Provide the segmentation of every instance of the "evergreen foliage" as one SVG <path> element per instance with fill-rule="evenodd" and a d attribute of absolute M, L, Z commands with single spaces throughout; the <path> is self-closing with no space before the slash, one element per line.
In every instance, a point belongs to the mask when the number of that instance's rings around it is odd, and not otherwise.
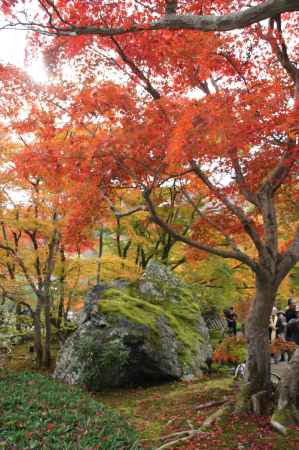
<path fill-rule="evenodd" d="M 38 374 L 23 372 L 19 373 L 0 371 L 0 408 L 1 412 L 0 423 L 1 433 L 0 448 L 11 449 L 50 449 L 65 450 L 99 448 L 103 450 L 140 450 L 135 433 L 122 418 L 94 400 L 81 390 L 77 388 L 71 388 Z"/>

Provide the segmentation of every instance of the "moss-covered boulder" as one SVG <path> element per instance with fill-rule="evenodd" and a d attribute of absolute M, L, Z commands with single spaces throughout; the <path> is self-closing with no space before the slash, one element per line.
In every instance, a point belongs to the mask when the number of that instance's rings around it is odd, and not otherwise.
<path fill-rule="evenodd" d="M 125 282 L 118 282 L 96 285 L 87 296 L 85 308 L 82 312 L 78 329 L 66 342 L 59 356 L 54 376 L 71 384 L 84 384 L 95 391 L 106 387 L 117 387 L 164 381 L 200 375 L 212 353 L 208 330 L 200 312 L 199 300 L 192 290 L 174 275 L 168 268 L 152 262 L 139 284 L 131 285 Z"/>

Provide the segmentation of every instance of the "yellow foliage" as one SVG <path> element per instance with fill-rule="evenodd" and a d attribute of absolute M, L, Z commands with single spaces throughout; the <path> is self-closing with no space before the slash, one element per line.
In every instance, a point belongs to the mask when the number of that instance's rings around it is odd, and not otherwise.
<path fill-rule="evenodd" d="M 128 258 L 122 258 L 116 255 L 110 255 L 101 256 L 100 262 L 101 264 L 101 269 L 102 279 L 106 281 L 116 279 L 124 279 L 130 281 L 136 281 L 140 276 L 142 272 L 136 265 L 134 261 Z"/>

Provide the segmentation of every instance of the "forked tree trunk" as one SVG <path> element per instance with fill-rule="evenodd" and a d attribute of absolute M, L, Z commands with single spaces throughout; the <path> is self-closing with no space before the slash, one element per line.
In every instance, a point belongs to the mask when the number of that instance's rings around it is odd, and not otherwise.
<path fill-rule="evenodd" d="M 269 346 L 269 334 L 268 330 L 269 324 L 269 318 L 274 304 L 276 292 L 271 282 L 267 279 L 262 279 L 256 278 L 256 295 L 252 305 L 246 326 L 246 334 L 248 351 L 248 355 L 246 375 L 246 384 L 243 392 L 242 405 L 246 409 L 252 409 L 252 401 L 255 396 L 262 393 L 261 401 L 259 405 L 259 413 L 265 413 L 271 401 L 271 370 Z"/>
<path fill-rule="evenodd" d="M 272 417 L 271 424 L 279 431 L 286 433 L 286 427 L 292 425 L 299 424 L 299 348 L 297 348 L 292 358 L 283 375 L 280 387 L 278 403 L 275 411 Z"/>
<path fill-rule="evenodd" d="M 41 299 L 37 297 L 37 305 L 34 314 L 34 347 L 36 358 L 36 363 L 38 369 L 42 366 L 43 354 L 42 338 L 41 331 L 41 310 L 42 306 Z"/>

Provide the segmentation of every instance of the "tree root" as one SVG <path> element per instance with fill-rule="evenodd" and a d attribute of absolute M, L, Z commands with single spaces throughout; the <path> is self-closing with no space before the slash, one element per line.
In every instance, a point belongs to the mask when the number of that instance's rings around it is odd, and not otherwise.
<path fill-rule="evenodd" d="M 288 427 L 298 425 L 299 421 L 299 412 L 296 407 L 293 403 L 289 403 L 281 407 L 277 407 L 274 412 L 271 419 L 271 424 L 274 429 L 283 435 L 287 434 Z"/>
<path fill-rule="evenodd" d="M 272 418 L 270 423 L 273 428 L 273 429 L 282 434 L 285 435 L 287 434 L 287 428 L 283 425 L 277 421 Z"/>
<path fill-rule="evenodd" d="M 230 405 L 226 404 L 217 410 L 205 419 L 203 423 L 200 428 L 201 432 L 205 430 L 212 425 L 213 422 L 221 416 L 222 416 L 225 411 L 228 407 Z"/>
<path fill-rule="evenodd" d="M 194 408 L 196 410 L 200 410 L 216 406 L 218 406 L 222 405 L 228 401 L 228 400 L 229 399 L 225 398 L 221 400 L 212 401 L 202 404 L 199 405 Z"/>
<path fill-rule="evenodd" d="M 159 438 L 159 440 L 165 440 L 172 439 L 154 450 L 164 450 L 168 448 L 172 447 L 180 443 L 186 442 L 195 437 L 199 435 L 203 435 L 207 433 L 207 428 L 209 428 L 216 419 L 221 416 L 228 407 L 227 404 L 212 413 L 211 415 L 206 418 L 199 429 L 194 429 L 190 422 L 190 429 L 179 432 L 176 432 Z M 211 403 L 213 402 L 208 402 Z"/>
<path fill-rule="evenodd" d="M 156 450 L 164 450 L 178 444 L 178 443 L 182 443 L 188 441 L 194 437 L 200 434 L 205 434 L 198 429 L 199 430 L 194 429 L 190 429 L 192 430 L 187 430 L 181 433 L 186 435 L 184 437 L 180 437 L 174 440 L 172 440 L 155 449 Z"/>
<path fill-rule="evenodd" d="M 264 412 L 268 412 L 268 407 L 269 401 L 268 399 L 269 395 L 267 391 L 263 390 L 262 390 L 253 395 L 252 395 L 251 399 L 253 412 L 257 415 L 262 415 L 266 413 Z"/>

